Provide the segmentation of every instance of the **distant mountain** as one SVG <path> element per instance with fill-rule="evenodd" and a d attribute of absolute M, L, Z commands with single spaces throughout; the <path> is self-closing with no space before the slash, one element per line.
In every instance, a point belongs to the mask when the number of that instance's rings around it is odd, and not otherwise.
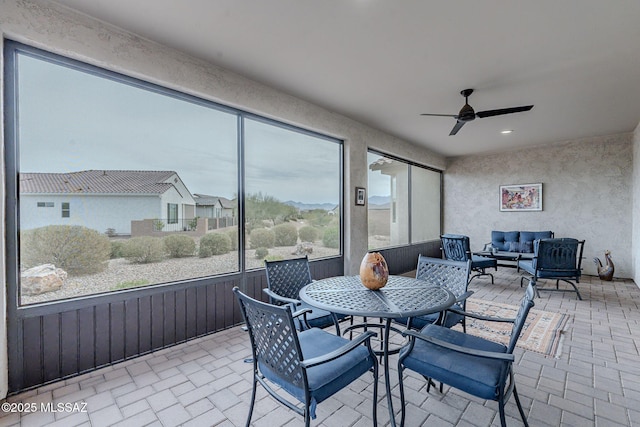
<path fill-rule="evenodd" d="M 390 203 L 390 196 L 372 196 L 368 198 L 368 203 L 371 205 L 389 205 Z"/>
<path fill-rule="evenodd" d="M 293 201 L 285 201 L 284 204 L 292 206 L 302 211 L 318 209 L 329 211 L 335 208 L 337 204 L 326 203 L 310 204 Z"/>
<path fill-rule="evenodd" d="M 284 204 L 292 206 L 302 211 L 318 209 L 329 211 L 333 210 L 338 204 L 324 203 L 304 203 L 290 200 L 284 202 Z M 373 196 L 368 198 L 368 204 L 374 206 L 378 208 L 388 208 L 390 204 L 390 196 Z"/>

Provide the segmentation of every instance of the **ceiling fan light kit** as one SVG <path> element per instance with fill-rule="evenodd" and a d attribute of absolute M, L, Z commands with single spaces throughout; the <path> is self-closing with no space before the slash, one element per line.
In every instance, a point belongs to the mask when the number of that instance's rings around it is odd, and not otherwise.
<path fill-rule="evenodd" d="M 532 109 L 533 105 L 524 106 L 482 111 L 476 113 L 472 107 L 468 104 L 468 97 L 473 93 L 474 89 L 465 89 L 460 92 L 465 99 L 465 104 L 457 115 L 447 114 L 434 114 L 426 113 L 420 114 L 426 116 L 437 116 L 452 117 L 456 119 L 456 123 L 451 131 L 449 135 L 456 135 L 463 125 L 478 118 L 482 118 L 528 111 Z M 501 133 L 510 133 L 513 131 L 504 131 Z"/>

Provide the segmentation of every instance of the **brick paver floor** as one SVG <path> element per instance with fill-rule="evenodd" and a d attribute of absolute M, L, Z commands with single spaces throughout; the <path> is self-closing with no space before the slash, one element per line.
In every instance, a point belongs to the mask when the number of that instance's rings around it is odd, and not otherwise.
<path fill-rule="evenodd" d="M 19 403 L 35 412 L 12 413 L 0 412 L 0 426 L 171 426 L 244 426 L 251 390 L 251 364 L 244 362 L 250 355 L 248 336 L 239 326 L 230 329 L 72 378 L 9 397 L 2 403 Z M 531 426 L 640 426 L 640 289 L 630 280 L 601 281 L 596 277 L 585 277 L 580 287 L 584 300 L 580 302 L 573 293 L 543 293 L 535 300 L 537 309 L 566 313 L 570 315 L 559 358 L 547 357 L 516 348 L 516 383 Z M 443 394 L 433 388 L 427 394 L 424 379 L 409 372 L 405 380 L 407 391 L 407 426 L 499 426 L 496 402 L 481 400 L 445 386 Z M 371 426 L 372 380 L 366 374 L 346 389 L 319 405 L 313 426 Z M 470 286 L 475 298 L 515 304 L 523 297 L 519 274 L 512 268 L 499 268 L 493 286 L 487 277 L 474 279 Z M 302 418 L 278 404 L 260 388 L 251 425 L 268 427 L 302 425 Z M 389 424 L 383 380 L 381 375 L 378 403 L 378 422 L 380 426 Z M 508 426 L 518 426 L 522 424 L 512 398 L 507 405 Z M 392 391 L 399 406 L 396 359 L 392 357 Z"/>

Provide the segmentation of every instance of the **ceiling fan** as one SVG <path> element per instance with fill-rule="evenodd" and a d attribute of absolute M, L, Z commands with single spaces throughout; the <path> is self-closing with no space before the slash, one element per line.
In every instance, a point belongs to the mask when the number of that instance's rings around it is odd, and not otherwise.
<path fill-rule="evenodd" d="M 449 114 L 433 114 L 425 113 L 420 115 L 427 116 L 435 116 L 452 117 L 456 119 L 457 121 L 449 135 L 456 135 L 459 130 L 461 129 L 464 124 L 473 120 L 477 117 L 482 118 L 527 111 L 532 109 L 533 105 L 491 110 L 481 111 L 476 113 L 472 107 L 468 103 L 468 97 L 473 93 L 474 89 L 465 89 L 460 92 L 463 97 L 465 97 L 465 104 L 457 115 Z"/>

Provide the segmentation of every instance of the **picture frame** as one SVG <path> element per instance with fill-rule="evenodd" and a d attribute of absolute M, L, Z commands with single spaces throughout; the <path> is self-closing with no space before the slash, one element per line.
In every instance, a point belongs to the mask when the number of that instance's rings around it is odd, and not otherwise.
<path fill-rule="evenodd" d="M 542 183 L 533 183 L 531 184 L 523 184 L 501 185 L 499 193 L 499 201 L 500 211 L 505 212 L 536 211 L 543 211 L 543 194 Z"/>
<path fill-rule="evenodd" d="M 364 206 L 366 203 L 366 189 L 362 187 L 356 187 L 355 196 L 355 204 L 359 206 Z"/>

